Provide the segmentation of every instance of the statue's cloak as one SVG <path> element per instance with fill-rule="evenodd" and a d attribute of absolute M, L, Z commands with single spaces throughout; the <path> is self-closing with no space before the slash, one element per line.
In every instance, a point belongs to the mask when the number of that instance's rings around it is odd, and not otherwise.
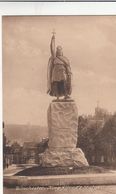
<path fill-rule="evenodd" d="M 65 67 L 67 79 L 66 78 L 66 83 L 68 86 L 68 91 L 67 91 L 70 96 L 72 90 L 71 85 L 71 70 L 69 61 L 65 56 L 61 56 L 53 57 L 51 56 L 49 59 L 48 63 L 47 76 L 47 93 L 48 93 L 52 96 L 53 96 L 52 85 L 52 74 L 54 66 L 54 61 L 56 58 L 61 61 L 62 64 L 63 62 L 64 67 Z"/>

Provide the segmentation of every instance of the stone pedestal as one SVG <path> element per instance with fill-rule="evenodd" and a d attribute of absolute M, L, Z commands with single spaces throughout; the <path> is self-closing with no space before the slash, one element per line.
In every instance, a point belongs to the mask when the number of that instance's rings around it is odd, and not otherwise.
<path fill-rule="evenodd" d="M 76 148 L 77 143 L 77 139 L 78 133 L 77 134 L 78 124 L 78 113 L 76 105 L 74 101 L 70 101 L 66 102 L 52 102 L 49 107 L 48 110 L 48 119 L 49 139 L 49 147 L 45 152 L 42 157 L 42 166 L 50 166 L 77 166 L 81 167 L 84 166 L 88 166 L 88 163 L 84 155 L 84 154 L 80 148 Z"/>

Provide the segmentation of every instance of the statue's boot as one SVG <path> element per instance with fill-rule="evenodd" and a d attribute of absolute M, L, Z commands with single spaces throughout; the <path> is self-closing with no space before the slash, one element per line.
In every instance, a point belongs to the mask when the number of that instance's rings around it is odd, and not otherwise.
<path fill-rule="evenodd" d="M 70 96 L 67 95 L 63 98 L 66 100 L 70 100 L 71 99 Z"/>

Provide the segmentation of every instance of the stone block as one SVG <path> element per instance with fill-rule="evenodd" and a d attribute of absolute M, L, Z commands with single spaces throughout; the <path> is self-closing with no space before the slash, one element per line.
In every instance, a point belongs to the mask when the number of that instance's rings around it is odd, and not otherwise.
<path fill-rule="evenodd" d="M 72 148 L 76 147 L 77 141 L 77 137 L 78 119 L 78 113 L 77 108 L 74 102 L 52 102 L 49 107 L 48 110 L 48 121 L 49 139 L 49 148 L 55 147 L 59 147 Z"/>
<path fill-rule="evenodd" d="M 42 165 L 47 167 L 64 166 L 74 167 L 75 166 L 81 167 L 85 166 L 89 166 L 87 161 L 84 155 L 84 154 L 80 148 L 76 148 L 68 149 L 65 150 L 61 148 L 61 149 L 56 150 L 58 149 L 51 150 L 47 149 L 43 155 L 43 160 L 42 158 L 43 163 Z"/>
<path fill-rule="evenodd" d="M 74 101 L 65 102 L 61 101 L 63 102 L 52 102 L 49 107 L 48 110 L 48 119 L 49 139 L 49 143 L 48 148 L 42 155 L 42 166 L 46 167 L 65 166 L 76 166 L 80 167 L 84 166 L 88 166 L 88 163 L 84 155 L 84 154 L 80 148 L 76 148 L 77 143 L 78 131 L 78 113 L 76 105 Z"/>

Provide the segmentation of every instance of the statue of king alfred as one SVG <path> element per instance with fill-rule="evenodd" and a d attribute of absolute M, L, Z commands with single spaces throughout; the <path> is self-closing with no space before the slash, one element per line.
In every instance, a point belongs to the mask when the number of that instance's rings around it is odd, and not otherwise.
<path fill-rule="evenodd" d="M 63 54 L 61 46 L 56 47 L 56 53 L 55 50 L 55 36 L 53 32 L 53 34 L 50 46 L 51 52 L 51 56 L 49 60 L 48 67 L 48 91 L 49 95 L 58 97 L 57 98 L 57 100 L 53 100 L 50 104 L 47 112 L 48 118 L 48 134 L 49 138 L 48 147 L 45 151 L 42 156 L 42 166 L 45 167 L 72 167 L 74 166 L 79 167 L 88 166 L 88 163 L 84 155 L 84 154 L 80 148 L 77 148 L 78 134 L 78 110 L 76 106 L 76 104 L 74 100 L 70 100 L 71 90 L 71 70 L 69 62 L 67 58 L 63 56 Z M 63 100 L 58 98 L 63 97 L 65 98 Z"/>
<path fill-rule="evenodd" d="M 61 46 L 57 46 L 57 48 L 55 48 L 55 33 L 53 33 L 50 46 L 51 53 L 51 57 L 49 59 L 48 66 L 47 77 L 47 81 L 48 87 L 47 94 L 48 92 L 50 96 L 56 96 L 58 101 L 60 96 L 61 97 L 64 96 L 64 99 L 67 100 L 69 99 L 72 91 L 71 84 L 71 70 L 70 66 L 69 61 L 64 55 L 63 57 L 63 51 Z"/>

